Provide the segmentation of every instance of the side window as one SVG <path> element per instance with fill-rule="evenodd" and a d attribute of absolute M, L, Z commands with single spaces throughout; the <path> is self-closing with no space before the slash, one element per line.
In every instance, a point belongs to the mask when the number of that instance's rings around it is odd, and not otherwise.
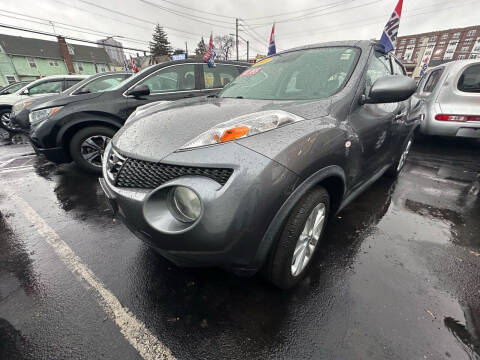
<path fill-rule="evenodd" d="M 437 69 L 439 70 L 432 71 L 429 76 L 423 88 L 423 92 L 431 93 L 435 88 L 438 83 L 443 71 L 442 69 Z"/>
<path fill-rule="evenodd" d="M 66 85 L 66 89 L 67 89 L 71 87 L 81 81 L 80 79 L 78 80 L 68 79 L 65 81 Z"/>
<path fill-rule="evenodd" d="M 460 78 L 457 86 L 460 91 L 467 92 L 471 92 L 480 93 L 480 64 L 476 64 L 467 68 L 462 74 Z"/>
<path fill-rule="evenodd" d="M 175 91 L 190 90 L 195 89 L 195 64 L 183 64 L 169 67 L 158 71 L 140 83 L 142 85 L 147 85 L 150 89 L 150 93 L 159 93 Z"/>
<path fill-rule="evenodd" d="M 388 57 L 383 54 L 379 52 L 375 51 L 371 59 L 367 69 L 366 80 L 366 94 L 369 93 L 372 86 L 378 78 L 385 76 L 393 74 L 390 67 L 390 62 Z"/>
<path fill-rule="evenodd" d="M 63 80 L 58 80 L 60 81 L 52 81 L 39 84 L 30 88 L 29 89 L 29 93 L 30 95 L 41 94 L 54 93 L 58 93 L 62 92 L 62 86 Z"/>
<path fill-rule="evenodd" d="M 405 75 L 405 72 L 403 67 L 398 61 L 393 58 L 392 57 L 392 62 L 393 74 L 396 75 Z"/>
<path fill-rule="evenodd" d="M 234 80 L 239 74 L 239 70 L 235 65 L 218 64 L 213 68 L 209 68 L 205 63 L 203 66 L 205 89 L 219 88 L 223 87 Z"/>

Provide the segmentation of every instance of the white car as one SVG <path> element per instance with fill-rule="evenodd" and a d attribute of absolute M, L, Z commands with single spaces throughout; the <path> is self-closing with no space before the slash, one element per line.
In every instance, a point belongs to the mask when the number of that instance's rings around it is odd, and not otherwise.
<path fill-rule="evenodd" d="M 4 95 L 0 97 L 0 127 L 8 130 L 10 126 L 10 115 L 13 104 L 18 103 L 26 107 L 29 103 L 29 99 L 33 97 L 39 97 L 53 94 L 60 93 L 86 78 L 89 76 L 85 75 L 53 75 L 36 80 L 26 85 L 10 95 Z"/>
<path fill-rule="evenodd" d="M 426 73 L 420 81 L 416 92 L 412 97 L 412 116 L 422 119 L 420 130 L 422 134 L 441 136 L 473 138 L 480 138 L 480 60 L 476 59 L 453 61 L 433 68 Z"/>

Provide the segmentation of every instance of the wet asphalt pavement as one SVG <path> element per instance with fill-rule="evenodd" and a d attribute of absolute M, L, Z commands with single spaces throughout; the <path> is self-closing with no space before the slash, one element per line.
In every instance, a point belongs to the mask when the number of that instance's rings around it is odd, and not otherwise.
<path fill-rule="evenodd" d="M 308 276 L 299 287 L 291 291 L 278 291 L 258 278 L 240 278 L 219 269 L 180 269 L 158 256 L 139 241 L 113 216 L 95 178 L 81 173 L 72 165 L 54 165 L 32 155 L 28 145 L 0 145 L 0 359 L 142 359 L 140 353 L 133 347 L 105 307 L 96 290 L 86 283 L 80 274 L 68 268 L 46 240 L 46 234 L 33 225 L 26 204 L 65 242 L 96 277 L 177 359 L 457 359 L 479 359 L 480 353 L 480 141 L 424 139 L 416 143 L 405 169 L 397 181 L 382 178 L 330 223 L 324 243 Z"/>

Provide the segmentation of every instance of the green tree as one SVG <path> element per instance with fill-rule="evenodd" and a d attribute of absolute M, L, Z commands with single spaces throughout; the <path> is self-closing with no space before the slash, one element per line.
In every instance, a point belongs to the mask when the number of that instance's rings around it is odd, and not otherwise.
<path fill-rule="evenodd" d="M 200 41 L 197 45 L 197 47 L 195 50 L 196 57 L 197 56 L 203 56 L 207 50 L 207 46 L 205 42 L 203 36 Z"/>
<path fill-rule="evenodd" d="M 165 56 L 163 55 L 171 56 L 172 49 L 168 40 L 166 32 L 163 29 L 158 23 L 154 29 L 153 38 L 150 44 L 150 50 L 153 56 L 159 56 Z"/>

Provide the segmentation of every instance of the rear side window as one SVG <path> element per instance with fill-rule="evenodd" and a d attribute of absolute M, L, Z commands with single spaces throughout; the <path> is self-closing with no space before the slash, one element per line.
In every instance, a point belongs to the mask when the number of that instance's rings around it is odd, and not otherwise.
<path fill-rule="evenodd" d="M 70 88 L 71 87 L 81 81 L 83 80 L 81 79 L 69 79 L 65 81 L 66 85 L 66 89 Z"/>
<path fill-rule="evenodd" d="M 214 68 L 210 68 L 205 64 L 203 65 L 205 88 L 208 89 L 217 88 L 221 88 L 231 82 L 239 75 L 239 71 L 237 67 L 232 65 L 227 65 L 217 64 Z"/>
<path fill-rule="evenodd" d="M 467 68 L 463 73 L 460 78 L 457 86 L 459 90 L 465 92 L 469 92 L 480 93 L 480 64 L 476 64 Z"/>
<path fill-rule="evenodd" d="M 442 69 L 437 69 L 439 70 L 432 71 L 427 80 L 423 89 L 423 92 L 433 92 L 433 91 L 436 87 L 439 81 L 443 71 Z"/>

